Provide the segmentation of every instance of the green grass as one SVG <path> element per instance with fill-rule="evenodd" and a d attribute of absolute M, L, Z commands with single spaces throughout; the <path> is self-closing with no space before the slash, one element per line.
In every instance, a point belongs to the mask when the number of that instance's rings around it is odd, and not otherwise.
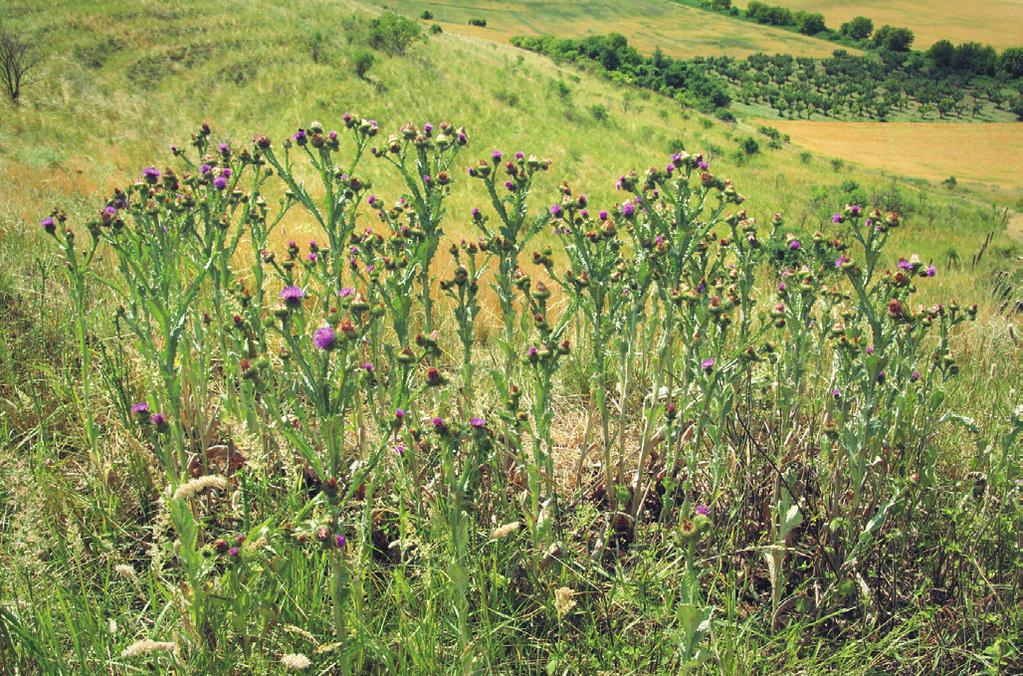
<path fill-rule="evenodd" d="M 243 145 L 257 132 L 281 139 L 316 118 L 333 127 L 346 109 L 379 121 L 386 134 L 408 120 L 465 123 L 472 138 L 464 162 L 498 148 L 552 157 L 554 165 L 535 190 L 537 202 L 554 201 L 561 179 L 590 196 L 594 210 L 619 200 L 611 179 L 629 169 L 663 165 L 674 142 L 710 154 L 716 170 L 732 178 L 761 223 L 780 211 L 793 231 L 806 238 L 846 199 L 899 201 L 907 221 L 890 248 L 894 256 L 915 253 L 942 266 L 942 274 L 920 294 L 927 303 L 954 297 L 982 305 L 978 327 L 964 337 L 955 405 L 992 439 L 1019 401 L 1020 353 L 992 296 L 991 273 L 1015 269 L 1016 248 L 993 211 L 1007 196 L 914 181 L 784 147 L 770 150 L 753 123 L 730 127 L 663 100 L 476 36 L 444 32 L 402 59 L 380 55 L 364 81 L 350 70 L 366 9 L 326 0 L 288 5 L 258 0 L 246 8 L 183 0 L 149 4 L 92 0 L 59 8 L 43 1 L 6 4 L 0 13 L 6 24 L 38 38 L 48 52 L 46 66 L 18 109 L 0 103 L 0 466 L 0 671 L 34 673 L 125 671 L 133 666 L 166 672 L 169 655 L 129 663 L 118 654 L 136 639 L 168 640 L 201 648 L 182 656 L 182 673 L 279 672 L 282 653 L 306 652 L 326 671 L 447 672 L 459 652 L 441 526 L 430 522 L 411 535 L 424 550 L 425 565 L 363 571 L 358 581 L 371 608 L 347 636 L 334 636 L 321 558 L 292 549 L 264 553 L 268 563 L 249 584 L 268 590 L 254 605 L 232 610 L 268 629 L 257 636 L 219 626 L 212 636 L 197 635 L 162 576 L 175 559 L 172 529 L 158 500 L 161 484 L 145 446 L 109 414 L 113 404 L 102 395 L 83 403 L 71 303 L 57 256 L 35 223 L 57 205 L 78 224 L 93 214 L 111 188 L 131 182 L 143 166 L 170 164 L 169 144 L 185 145 L 201 121 L 209 121 L 219 138 Z M 639 547 L 627 565 L 566 570 L 560 583 L 584 590 L 580 613 L 559 621 L 547 589 L 524 589 L 513 565 L 526 537 L 474 550 L 467 569 L 481 599 L 470 668 L 479 672 L 671 672 L 680 638 L 670 610 L 680 602 L 678 563 L 655 547 Z M 984 626 L 982 610 L 956 605 L 951 617 L 931 599 L 873 624 L 796 620 L 773 630 L 752 580 L 711 579 L 721 604 L 714 618 L 707 673 L 871 672 L 997 668 L 999 652 L 1018 661 L 1019 617 L 1007 612 L 999 632 Z M 943 472 L 960 487 L 972 485 L 967 473 L 984 458 L 971 433 L 943 431 Z M 109 473 L 93 467 L 79 419 L 92 406 L 101 412 Z M 451 237 L 471 233 L 467 211 L 482 199 L 460 172 L 451 199 Z M 86 316 L 97 340 L 106 340 L 112 313 L 105 294 L 97 291 Z M 514 23 L 545 28 L 567 10 L 527 6 Z M 316 231 L 296 215 L 279 238 L 309 239 Z M 570 431 L 580 415 L 575 398 L 565 395 L 559 420 Z M 763 151 L 750 159 L 736 156 L 740 138 L 757 136 Z M 374 190 L 393 199 L 400 186 L 381 172 Z M 505 28 L 488 6 L 477 13 L 496 31 Z M 989 232 L 996 233 L 979 265 L 969 265 Z M 316 33 L 328 36 L 315 64 L 311 54 Z M 269 482 L 251 488 L 263 501 L 273 494 Z M 953 250 L 962 264 L 948 271 L 943 264 Z M 136 577 L 118 575 L 116 564 L 133 565 Z M 591 115 L 596 104 L 609 111 L 605 121 Z"/>
<path fill-rule="evenodd" d="M 425 9 L 435 17 L 427 23 L 439 23 L 446 30 L 503 42 L 517 35 L 552 35 L 576 38 L 615 31 L 626 35 L 634 46 L 648 53 L 659 47 L 668 55 L 684 58 L 723 54 L 742 56 L 758 52 L 781 53 L 820 57 L 830 55 L 834 48 L 833 43 L 770 27 L 747 25 L 722 16 L 665 0 L 615 2 L 608 0 L 581 3 L 573 0 L 559 0 L 540 2 L 473 2 L 465 0 L 451 0 L 445 2 L 401 0 L 397 2 L 372 2 L 375 6 L 390 8 L 412 17 L 419 17 Z M 483 28 L 467 26 L 471 18 L 486 19 L 487 25 Z"/>

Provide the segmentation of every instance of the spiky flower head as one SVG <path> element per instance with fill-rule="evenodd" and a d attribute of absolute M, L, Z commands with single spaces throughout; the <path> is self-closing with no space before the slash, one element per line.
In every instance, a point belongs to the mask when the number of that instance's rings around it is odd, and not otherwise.
<path fill-rule="evenodd" d="M 330 351 L 336 347 L 337 338 L 333 327 L 328 325 L 320 328 L 314 333 L 313 341 L 316 347 L 321 350 Z"/>
<path fill-rule="evenodd" d="M 305 295 L 304 291 L 302 288 L 295 286 L 286 286 L 280 293 L 280 298 L 289 309 L 296 309 L 300 307 Z"/>

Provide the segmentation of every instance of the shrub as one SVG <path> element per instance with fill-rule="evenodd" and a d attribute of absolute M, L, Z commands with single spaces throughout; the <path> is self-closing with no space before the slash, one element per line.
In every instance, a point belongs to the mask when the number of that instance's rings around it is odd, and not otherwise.
<path fill-rule="evenodd" d="M 472 18 L 468 20 L 468 24 L 473 26 L 482 27 L 486 27 L 488 22 L 484 19 L 478 18 Z"/>
<path fill-rule="evenodd" d="M 840 29 L 840 33 L 856 41 L 863 41 L 869 38 L 874 29 L 873 21 L 867 17 L 857 16 L 852 19 L 848 22 L 841 25 Z"/>
<path fill-rule="evenodd" d="M 375 63 L 375 56 L 370 50 L 358 48 L 353 53 L 351 61 L 353 70 L 358 77 L 364 79 L 372 67 Z"/>
<path fill-rule="evenodd" d="M 434 16 L 429 10 L 425 10 L 421 13 L 420 18 L 427 21 L 431 20 L 435 17 Z"/>
<path fill-rule="evenodd" d="M 598 121 L 606 121 L 609 116 L 609 111 L 605 105 L 599 103 L 593 104 L 589 107 L 589 112 L 594 119 Z"/>
<path fill-rule="evenodd" d="M 760 150 L 759 143 L 753 138 L 749 136 L 740 139 L 740 148 L 744 155 L 748 157 L 759 154 Z"/>
<path fill-rule="evenodd" d="M 415 43 L 425 40 L 425 36 L 420 25 L 408 18 L 389 11 L 370 20 L 368 27 L 368 37 L 369 45 L 375 49 L 397 56 L 404 56 Z"/>
<path fill-rule="evenodd" d="M 430 28 L 430 34 L 435 35 L 441 34 L 443 31 L 442 27 L 438 24 L 432 24 Z"/>
<path fill-rule="evenodd" d="M 874 42 L 879 48 L 893 52 L 908 52 L 914 40 L 914 34 L 910 29 L 895 27 L 888 25 L 884 25 L 877 29 L 874 34 Z"/>
<path fill-rule="evenodd" d="M 572 91 L 568 84 L 563 80 L 559 79 L 551 82 L 550 87 L 556 97 L 566 103 L 570 99 Z"/>

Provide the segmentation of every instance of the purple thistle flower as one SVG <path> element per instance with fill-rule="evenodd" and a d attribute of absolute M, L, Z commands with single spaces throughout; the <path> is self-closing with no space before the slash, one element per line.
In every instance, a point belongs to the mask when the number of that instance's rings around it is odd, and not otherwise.
<path fill-rule="evenodd" d="M 406 412 L 402 409 L 398 407 L 395 411 L 395 418 L 400 421 L 401 420 L 405 417 Z"/>
<path fill-rule="evenodd" d="M 669 176 L 674 172 L 675 168 L 675 167 L 672 163 L 668 163 L 665 167 L 665 171 Z"/>
<path fill-rule="evenodd" d="M 311 252 L 307 254 L 307 260 L 311 263 L 315 263 L 317 260 L 317 255 L 315 252 Z"/>
<path fill-rule="evenodd" d="M 233 173 L 231 169 L 228 167 L 226 167 L 221 170 L 220 174 L 226 178 L 227 178 L 231 177 Z"/>
<path fill-rule="evenodd" d="M 598 214 L 599 219 L 603 221 L 603 220 L 607 220 L 609 216 L 608 212 L 605 210 L 601 210 Z"/>
<path fill-rule="evenodd" d="M 162 432 L 168 429 L 167 417 L 161 413 L 157 412 L 150 415 L 150 422 L 158 431 Z"/>
<path fill-rule="evenodd" d="M 478 219 L 479 218 L 481 213 L 479 209 L 475 207 L 474 206 L 471 210 L 471 215 L 474 220 Z"/>
<path fill-rule="evenodd" d="M 700 160 L 697 164 L 698 167 L 702 170 L 706 170 L 710 167 L 708 162 L 704 160 Z"/>
<path fill-rule="evenodd" d="M 498 150 L 492 150 L 491 155 L 492 159 L 495 163 L 500 161 L 503 157 L 503 153 Z"/>
<path fill-rule="evenodd" d="M 305 294 L 302 288 L 295 286 L 286 286 L 279 294 L 281 299 L 288 308 L 295 309 L 300 306 Z"/>
<path fill-rule="evenodd" d="M 531 357 L 535 356 L 538 352 L 538 350 L 536 346 L 531 346 L 527 351 L 527 356 Z"/>
<path fill-rule="evenodd" d="M 706 371 L 710 371 L 713 367 L 715 363 L 715 359 L 711 358 L 707 358 L 701 362 L 701 367 Z"/>
<path fill-rule="evenodd" d="M 624 202 L 621 207 L 621 212 L 623 216 L 627 218 L 631 218 L 634 214 L 635 210 L 635 205 L 631 202 Z"/>
<path fill-rule="evenodd" d="M 909 261 L 904 258 L 900 258 L 898 261 L 897 266 L 900 269 L 906 271 L 912 270 L 913 265 Z"/>
<path fill-rule="evenodd" d="M 840 398 L 842 394 L 840 388 L 836 387 L 834 388 L 833 388 L 831 392 L 832 396 L 836 399 Z"/>
<path fill-rule="evenodd" d="M 695 512 L 698 516 L 705 516 L 705 517 L 710 515 L 710 510 L 708 506 L 703 504 L 696 505 Z"/>
<path fill-rule="evenodd" d="M 921 374 L 919 371 L 915 370 L 911 372 L 911 379 L 914 383 L 915 382 L 921 379 Z"/>
<path fill-rule="evenodd" d="M 344 287 L 338 292 L 339 298 L 345 298 L 355 295 L 355 290 L 350 287 Z"/>
<path fill-rule="evenodd" d="M 406 448 L 403 443 L 399 443 L 394 447 L 394 451 L 400 456 L 402 456 L 406 453 Z"/>
<path fill-rule="evenodd" d="M 367 203 L 369 206 L 373 206 L 377 200 L 377 198 L 374 194 L 370 194 L 367 198 Z"/>
<path fill-rule="evenodd" d="M 208 164 L 209 163 L 205 163 L 200 166 L 198 171 L 202 175 L 212 172 L 212 165 Z"/>
<path fill-rule="evenodd" d="M 777 287 L 779 291 L 785 291 L 787 287 L 785 283 L 783 282 L 779 282 Z"/>
<path fill-rule="evenodd" d="M 843 254 L 836 259 L 834 265 L 836 268 L 840 268 L 851 260 Z"/>
<path fill-rule="evenodd" d="M 316 347 L 325 351 L 331 351 L 336 345 L 336 333 L 330 325 L 319 328 L 314 334 L 313 341 Z"/>
<path fill-rule="evenodd" d="M 850 214 L 855 217 L 859 216 L 862 211 L 862 207 L 859 205 L 851 205 L 849 208 Z"/>
<path fill-rule="evenodd" d="M 342 534 L 337 534 L 334 539 L 335 545 L 338 549 L 344 549 L 347 542 L 346 537 Z"/>
<path fill-rule="evenodd" d="M 139 417 L 141 422 L 149 422 L 148 414 L 150 409 L 148 403 L 144 402 L 135 403 L 131 408 L 131 413 L 136 416 Z"/>
<path fill-rule="evenodd" d="M 223 176 L 217 176 L 213 181 L 213 186 L 218 190 L 224 190 L 227 185 L 227 179 Z"/>
<path fill-rule="evenodd" d="M 432 132 L 434 128 L 434 126 L 430 123 L 425 123 L 423 126 L 423 130 L 426 135 L 429 136 Z"/>
<path fill-rule="evenodd" d="M 231 546 L 228 551 L 228 555 L 233 558 L 238 557 L 240 553 L 240 549 L 236 546 Z"/>
<path fill-rule="evenodd" d="M 142 170 L 143 179 L 150 183 L 155 183 L 160 177 L 160 172 L 154 167 L 147 167 Z"/>
<path fill-rule="evenodd" d="M 562 208 L 559 204 L 555 204 L 550 207 L 549 212 L 553 217 L 558 218 L 562 215 Z"/>
<path fill-rule="evenodd" d="M 789 248 L 793 250 L 797 250 L 801 248 L 801 243 L 798 239 L 794 239 L 789 242 Z"/>
<path fill-rule="evenodd" d="M 936 267 L 933 265 L 928 265 L 924 272 L 927 277 L 934 277 L 936 274 Z"/>
<path fill-rule="evenodd" d="M 874 351 L 874 347 L 872 345 L 868 345 L 866 349 L 866 354 L 869 355 L 873 355 Z"/>
<path fill-rule="evenodd" d="M 230 151 L 229 145 L 225 143 L 221 143 L 220 145 L 219 143 L 218 149 L 221 154 L 228 154 Z"/>
<path fill-rule="evenodd" d="M 305 145 L 307 137 L 306 131 L 304 129 L 300 129 L 293 135 L 293 139 L 300 145 Z"/>
<path fill-rule="evenodd" d="M 482 429 L 485 425 L 485 420 L 480 417 L 473 417 L 468 421 L 472 427 L 477 430 Z"/>
<path fill-rule="evenodd" d="M 516 159 L 520 160 L 524 159 L 525 156 L 523 152 L 520 151 L 515 153 L 515 155 L 514 155 Z"/>
<path fill-rule="evenodd" d="M 505 181 L 504 185 L 507 190 L 512 191 L 515 189 L 515 185 L 509 180 L 510 181 Z"/>
<path fill-rule="evenodd" d="M 446 425 L 442 418 L 438 416 L 432 417 L 431 423 L 435 429 L 439 433 L 443 433 L 446 429 Z"/>
<path fill-rule="evenodd" d="M 838 224 L 842 223 L 844 219 L 843 218 L 842 214 L 835 212 L 837 213 L 834 213 L 831 219 L 832 223 L 837 224 Z"/>
<path fill-rule="evenodd" d="M 374 372 L 375 368 L 373 364 L 369 362 L 367 362 L 362 365 L 362 367 L 368 374 L 372 374 Z"/>
<path fill-rule="evenodd" d="M 40 225 L 47 233 L 52 234 L 55 232 L 56 227 L 55 220 L 51 217 L 47 217 L 40 220 Z"/>

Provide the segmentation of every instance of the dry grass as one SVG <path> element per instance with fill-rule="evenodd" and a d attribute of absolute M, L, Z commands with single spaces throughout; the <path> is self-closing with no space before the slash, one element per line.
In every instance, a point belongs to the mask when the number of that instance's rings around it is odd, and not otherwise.
<path fill-rule="evenodd" d="M 891 174 L 907 175 L 932 180 L 942 180 L 950 176 L 963 180 L 996 186 L 1011 190 L 1023 187 L 1023 166 L 1019 161 L 1023 154 L 1023 125 L 1016 123 L 901 123 L 769 120 L 765 122 L 790 135 L 794 143 L 815 152 L 882 169 Z"/>
<path fill-rule="evenodd" d="M 877 26 L 885 24 L 910 27 L 916 35 L 915 46 L 923 49 L 944 38 L 957 42 L 975 41 L 990 44 L 1000 49 L 1023 44 L 1023 2 L 1015 0 L 858 0 L 852 3 L 848 0 L 770 0 L 769 4 L 822 13 L 830 27 L 837 28 L 844 22 L 855 16 L 865 16 L 871 18 Z M 743 8 L 747 2 L 738 2 Z"/>
<path fill-rule="evenodd" d="M 833 43 L 774 28 L 758 26 L 664 0 L 646 2 L 599 0 L 584 3 L 564 0 L 543 2 L 469 2 L 461 0 L 438 2 L 411 0 L 384 1 L 376 0 L 373 4 L 416 17 L 428 9 L 445 31 L 469 35 L 506 43 L 512 36 L 549 34 L 575 38 L 617 32 L 626 36 L 632 45 L 649 54 L 659 47 L 668 55 L 684 58 L 702 55 L 723 54 L 740 57 L 760 51 L 818 57 L 830 55 L 834 48 Z M 470 17 L 487 20 L 486 28 L 467 26 Z"/>

